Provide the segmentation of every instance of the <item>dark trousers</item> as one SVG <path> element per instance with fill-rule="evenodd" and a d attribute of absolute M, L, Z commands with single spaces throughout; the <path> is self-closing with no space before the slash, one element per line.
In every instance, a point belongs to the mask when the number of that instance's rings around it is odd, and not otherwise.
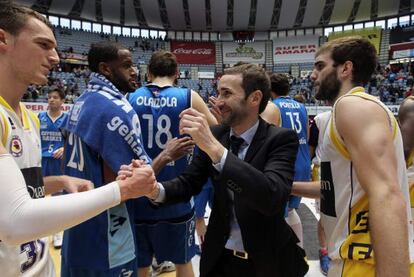
<path fill-rule="evenodd" d="M 224 249 L 215 267 L 212 272 L 208 274 L 208 277 L 240 277 L 244 276 L 255 277 L 255 268 L 253 263 L 251 259 L 244 259 L 234 256 L 232 250 Z"/>

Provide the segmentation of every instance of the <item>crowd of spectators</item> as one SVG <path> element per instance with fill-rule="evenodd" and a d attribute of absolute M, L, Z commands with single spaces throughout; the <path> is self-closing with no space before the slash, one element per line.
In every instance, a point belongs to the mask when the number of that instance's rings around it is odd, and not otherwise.
<path fill-rule="evenodd" d="M 400 104 L 404 98 L 413 94 L 414 77 L 413 72 L 414 66 L 408 65 L 397 64 L 395 65 L 390 65 L 384 68 L 379 67 L 376 74 L 373 75 L 370 81 L 365 88 L 367 92 L 377 97 L 383 102 L 387 104 Z M 56 67 L 50 72 L 48 85 L 42 87 L 38 86 L 30 86 L 27 91 L 23 99 L 26 101 L 31 101 L 46 102 L 49 89 L 53 87 L 57 87 L 63 90 L 66 95 L 66 103 L 72 103 L 86 87 L 90 71 L 86 65 L 65 65 Z M 302 77 L 294 77 L 289 74 L 289 79 L 291 87 L 289 95 L 294 98 L 308 105 L 324 105 L 315 99 L 315 94 L 312 81 L 309 75 Z M 217 80 L 213 80 L 212 87 L 206 88 L 203 82 L 207 82 L 207 80 L 191 80 L 190 86 L 188 83 L 179 83 L 179 85 L 187 86 L 196 91 L 199 91 L 201 96 L 207 101 L 208 97 L 212 95 L 216 95 L 217 84 Z M 138 74 L 138 83 L 141 85 L 148 83 L 147 75 Z M 183 78 L 188 80 L 188 75 Z"/>

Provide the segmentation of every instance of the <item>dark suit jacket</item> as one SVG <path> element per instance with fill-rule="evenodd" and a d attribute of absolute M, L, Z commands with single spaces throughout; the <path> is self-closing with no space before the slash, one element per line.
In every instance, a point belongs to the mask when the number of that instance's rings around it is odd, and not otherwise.
<path fill-rule="evenodd" d="M 259 126 L 246 155 L 245 159 L 241 160 L 229 151 L 222 172 L 217 172 L 212 165 L 211 159 L 202 151 L 195 157 L 193 161 L 181 175 L 175 179 L 162 183 L 165 189 L 166 196 L 165 203 L 175 203 L 181 201 L 187 201 L 194 195 L 200 192 L 208 177 L 212 177 L 214 188 L 214 199 L 212 211 L 208 226 L 200 264 L 200 275 L 203 277 L 208 275 L 217 263 L 228 239 L 230 230 L 231 202 L 228 189 L 234 191 L 234 206 L 237 219 L 240 226 L 245 249 L 253 261 L 257 272 L 256 277 L 291 276 L 303 276 L 308 268 L 303 258 L 304 252 L 295 244 L 298 240 L 284 218 L 285 207 L 290 193 L 293 180 L 295 162 L 298 146 L 297 134 L 293 130 L 281 128 L 271 125 L 260 119 Z M 219 125 L 212 128 L 212 132 L 219 141 L 228 149 L 230 128 Z"/>

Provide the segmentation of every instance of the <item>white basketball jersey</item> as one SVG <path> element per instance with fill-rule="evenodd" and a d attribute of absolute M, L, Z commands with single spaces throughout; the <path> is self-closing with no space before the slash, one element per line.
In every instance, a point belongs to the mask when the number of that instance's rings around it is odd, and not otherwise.
<path fill-rule="evenodd" d="M 322 145 L 324 136 L 326 129 L 327 125 L 331 115 L 331 111 L 326 111 L 315 116 L 314 121 L 319 130 L 318 141 L 318 145 L 315 150 L 315 157 L 311 160 L 314 165 L 320 165 L 321 148 L 320 146 Z"/>
<path fill-rule="evenodd" d="M 329 257 L 334 260 L 350 260 L 374 264 L 373 251 L 368 224 L 369 212 L 368 198 L 357 177 L 354 166 L 344 143 L 337 131 L 335 124 L 335 105 L 325 133 L 321 155 L 321 221 L 327 237 Z M 409 205 L 409 193 L 403 147 L 401 134 L 396 119 L 386 106 L 374 97 L 365 93 L 363 87 L 356 87 L 342 97 L 360 97 L 366 100 L 375 102 L 387 112 L 390 124 L 390 131 L 393 135 L 394 146 L 397 160 L 398 180 L 407 204 L 407 216 L 409 239 L 410 258 L 413 262 L 413 232 L 411 212 Z"/>
<path fill-rule="evenodd" d="M 20 104 L 20 108 L 22 112 L 22 122 L 16 113 L 12 109 L 4 99 L 0 96 L 0 139 L 7 151 L 11 154 L 21 170 L 24 176 L 28 191 L 32 198 L 43 198 L 45 193 L 41 173 L 41 150 L 39 128 L 39 122 L 37 116 L 25 108 L 24 104 Z M 29 276 L 35 276 L 44 277 L 55 276 L 53 265 L 48 249 L 48 238 L 41 238 L 34 241 L 31 241 L 18 246 L 10 246 L 0 241 L 0 276 L 4 277 Z"/>

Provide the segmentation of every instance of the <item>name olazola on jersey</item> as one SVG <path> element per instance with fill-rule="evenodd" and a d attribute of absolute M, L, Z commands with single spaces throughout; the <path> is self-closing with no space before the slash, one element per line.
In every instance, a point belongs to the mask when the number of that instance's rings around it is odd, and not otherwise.
<path fill-rule="evenodd" d="M 166 97 L 156 98 L 144 96 L 138 96 L 136 100 L 136 104 L 139 105 L 149 106 L 158 108 L 159 107 L 177 107 L 177 98 L 175 97 Z"/>

